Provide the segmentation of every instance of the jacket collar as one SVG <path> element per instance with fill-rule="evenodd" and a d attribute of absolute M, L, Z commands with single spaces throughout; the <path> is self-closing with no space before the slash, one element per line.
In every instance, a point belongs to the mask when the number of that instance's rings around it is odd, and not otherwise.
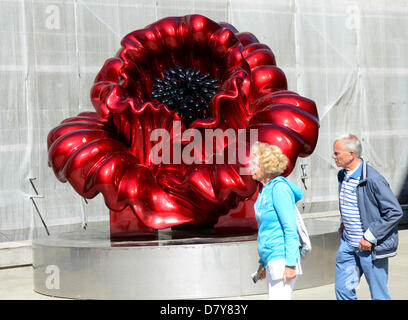
<path fill-rule="evenodd" d="M 362 164 L 362 168 L 360 178 L 359 185 L 365 183 L 367 180 L 367 163 L 361 157 Z M 339 182 L 343 182 L 344 178 L 346 174 L 346 170 L 344 169 L 343 168 L 340 172 L 339 177 Z"/>
<path fill-rule="evenodd" d="M 362 162 L 363 160 L 362 172 L 360 178 L 360 180 L 359 185 L 366 182 L 367 180 L 367 163 L 361 158 Z"/>
<path fill-rule="evenodd" d="M 361 160 L 360 164 L 354 171 L 350 176 L 352 178 L 358 180 L 360 180 L 362 175 L 363 169 L 362 171 L 364 161 L 362 160 L 364 159 L 359 159 Z"/>

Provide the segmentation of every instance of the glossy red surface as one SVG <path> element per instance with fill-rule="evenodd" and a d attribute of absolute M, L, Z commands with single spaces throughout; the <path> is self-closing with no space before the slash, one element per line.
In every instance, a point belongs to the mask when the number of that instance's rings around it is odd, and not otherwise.
<path fill-rule="evenodd" d="M 141 228 L 140 222 L 145 230 L 160 229 L 183 224 L 216 224 L 221 216 L 229 215 L 221 219 L 218 225 L 223 227 L 245 225 L 256 229 L 252 205 L 257 186 L 250 176 L 242 174 L 240 169 L 249 165 L 247 158 L 236 164 L 189 164 L 185 163 L 155 164 L 151 156 L 152 149 L 157 142 L 150 141 L 150 134 L 155 129 L 161 128 L 170 132 L 170 148 L 177 143 L 177 135 L 183 134 L 188 128 L 205 129 L 258 129 L 260 141 L 278 145 L 290 160 L 284 175 L 290 174 L 299 156 L 304 157 L 312 153 L 317 143 L 319 123 L 316 106 L 313 101 L 288 90 L 285 74 L 276 66 L 274 54 L 251 33 L 239 33 L 231 24 L 218 24 L 200 14 L 181 17 L 169 17 L 126 35 L 121 42 L 122 46 L 115 57 L 108 59 L 96 77 L 91 92 L 91 99 L 96 112 L 87 112 L 65 120 L 48 134 L 49 163 L 60 182 L 69 182 L 80 195 L 91 199 L 101 192 L 111 213 L 112 234 L 123 232 L 129 234 Z M 163 78 L 165 70 L 178 66 L 198 68 L 202 73 L 208 73 L 221 84 L 210 103 L 210 117 L 193 121 L 188 127 L 182 123 L 180 134 L 173 132 L 173 123 L 180 120 L 179 115 L 151 96 L 154 78 Z M 130 211 L 138 222 L 132 225 Z M 225 141 L 220 149 L 228 147 Z M 186 148 L 184 144 L 179 146 L 180 150 Z M 172 153 L 172 160 L 178 155 Z M 128 223 L 128 230 L 122 229 Z"/>

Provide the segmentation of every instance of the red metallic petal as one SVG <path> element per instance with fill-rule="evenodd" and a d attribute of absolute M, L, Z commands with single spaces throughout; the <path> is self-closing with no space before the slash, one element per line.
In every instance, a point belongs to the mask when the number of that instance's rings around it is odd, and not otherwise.
<path fill-rule="evenodd" d="M 120 59 L 116 58 L 109 58 L 104 64 L 104 65 L 97 75 L 95 79 L 95 83 L 101 82 L 102 81 L 106 82 L 119 83 L 119 73 L 122 65 L 122 61 Z"/>
<path fill-rule="evenodd" d="M 275 104 L 255 114 L 251 119 L 249 123 L 249 127 L 272 123 L 282 128 L 292 131 L 298 136 L 302 137 L 303 145 L 302 151 L 298 154 L 301 156 L 305 156 L 312 153 L 317 141 L 317 128 L 318 120 L 313 116 L 299 108 L 286 104 Z"/>
<path fill-rule="evenodd" d="M 246 46 L 255 43 L 259 43 L 258 39 L 251 33 L 247 32 L 244 32 L 236 34 L 236 36 L 242 44 L 244 46 Z"/>
<path fill-rule="evenodd" d="M 48 149 L 51 147 L 52 143 L 56 140 L 61 136 L 71 132 L 83 129 L 103 130 L 103 125 L 99 123 L 83 122 L 74 122 L 76 123 L 62 122 L 64 123 L 55 128 L 48 134 L 47 141 L 47 145 Z"/>
<path fill-rule="evenodd" d="M 248 118 L 248 104 L 245 97 L 242 93 L 242 84 L 246 75 L 238 71 L 237 73 L 231 75 L 230 79 L 223 84 L 223 86 L 217 94 L 212 98 L 211 107 L 212 114 L 215 116 L 213 120 L 196 120 L 189 126 L 192 128 L 211 128 L 211 129 L 219 127 L 225 128 L 243 128 Z"/>
<path fill-rule="evenodd" d="M 232 25 L 228 23 L 222 22 L 220 22 L 219 25 L 224 28 L 228 29 L 235 34 L 239 33 L 239 31 Z"/>
<path fill-rule="evenodd" d="M 258 135 L 259 141 L 265 142 L 279 146 L 284 154 L 289 158 L 289 163 L 283 175 L 290 174 L 296 162 L 298 156 L 304 157 L 310 155 L 313 151 L 317 143 L 318 136 L 319 122 L 316 106 L 312 100 L 302 97 L 294 93 L 282 90 L 271 93 L 260 98 L 253 103 L 250 109 L 254 113 L 248 124 L 248 128 L 258 129 Z"/>
<path fill-rule="evenodd" d="M 64 182 L 67 180 L 63 173 L 64 166 L 69 159 L 69 157 L 73 154 L 84 145 L 94 140 L 97 140 L 109 137 L 109 133 L 102 130 L 88 129 L 83 129 L 81 130 L 73 131 L 61 136 L 56 140 L 52 144 L 49 149 L 49 162 L 52 166 L 57 177 L 59 179 Z"/>
<path fill-rule="evenodd" d="M 107 206 L 112 210 L 123 210 L 126 206 L 130 206 L 135 213 L 145 225 L 155 229 L 160 229 L 179 224 L 193 221 L 193 213 L 191 205 L 175 196 L 169 194 L 158 185 L 155 178 L 147 167 L 137 164 L 136 160 L 126 153 L 118 152 L 105 160 L 99 165 L 89 181 L 88 185 L 92 187 L 87 192 L 92 193 L 102 192 Z"/>
<path fill-rule="evenodd" d="M 168 110 L 163 104 L 156 107 L 149 102 L 141 106 L 133 105 L 132 100 L 128 100 L 128 104 L 124 103 L 121 107 L 115 108 L 111 118 L 118 135 L 124 139 L 129 147 L 129 152 L 136 156 L 140 163 L 149 167 L 153 167 L 151 156 L 152 147 L 158 142 L 151 141 L 151 133 L 156 129 L 162 129 L 169 133 L 170 138 L 169 143 L 173 143 L 173 141 L 176 137 L 173 131 L 173 125 L 175 121 L 181 121 L 175 112 Z M 186 127 L 181 126 L 179 134 L 182 134 Z M 117 112 L 118 108 L 121 111 Z"/>
<path fill-rule="evenodd" d="M 296 107 L 300 108 L 305 111 L 309 113 L 318 119 L 318 114 L 317 109 L 315 103 L 311 100 L 289 91 L 283 90 L 281 91 L 277 91 L 264 96 L 260 98 L 253 103 L 251 105 L 250 109 L 252 113 L 254 113 L 259 111 L 274 104 L 289 104 Z"/>
<path fill-rule="evenodd" d="M 103 160 L 111 155 L 112 153 L 127 150 L 126 146 L 113 139 L 107 138 L 103 139 L 97 139 L 86 144 L 69 156 L 69 158 L 64 166 L 63 174 L 74 188 L 77 192 L 89 198 L 90 196 L 86 194 L 86 183 L 89 176 L 94 171 L 99 168 Z"/>
<path fill-rule="evenodd" d="M 267 125 L 263 124 L 264 125 L 249 127 L 252 129 L 258 129 L 258 137 L 259 141 L 278 146 L 282 151 L 288 158 L 289 162 L 286 169 L 281 175 L 285 176 L 289 175 L 292 171 L 295 165 L 298 156 L 301 152 L 303 147 L 303 141 L 292 131 L 288 130 L 284 127 L 280 127 L 276 125 L 272 124 Z"/>
<path fill-rule="evenodd" d="M 248 45 L 247 45 L 243 48 L 242 52 L 243 56 L 247 59 L 248 55 L 255 52 L 259 50 L 269 50 L 273 56 L 273 54 L 271 50 L 267 45 L 259 43 L 253 43 Z"/>
<path fill-rule="evenodd" d="M 267 94 L 275 91 L 287 89 L 287 81 L 285 75 L 282 70 L 277 67 L 273 66 L 259 66 L 254 69 L 251 74 L 252 92 L 252 98 L 258 98 Z"/>
<path fill-rule="evenodd" d="M 264 49 L 259 49 L 249 53 L 246 57 L 246 59 L 251 68 L 252 69 L 253 69 L 259 66 L 268 65 L 276 65 L 276 63 L 274 55 L 270 50 Z"/>

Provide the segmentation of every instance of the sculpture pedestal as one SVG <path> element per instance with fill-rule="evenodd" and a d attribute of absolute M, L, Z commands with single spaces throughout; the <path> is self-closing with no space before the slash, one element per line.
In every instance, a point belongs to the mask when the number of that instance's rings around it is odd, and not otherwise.
<path fill-rule="evenodd" d="M 111 241 L 109 228 L 59 234 L 33 241 L 34 290 L 39 293 L 52 296 L 82 299 L 172 299 L 215 298 L 261 294 L 267 292 L 266 281 L 260 281 L 255 285 L 249 276 L 258 268 L 258 262 L 256 233 L 234 236 L 217 234 L 209 230 L 199 233 L 166 229 L 158 232 L 156 239 L 131 241 Z M 334 282 L 334 266 L 336 251 L 338 246 L 337 223 L 331 225 L 327 222 L 322 223 L 305 221 L 311 235 L 313 249 L 309 256 L 302 261 L 303 274 L 296 283 L 297 289 L 322 285 Z"/>

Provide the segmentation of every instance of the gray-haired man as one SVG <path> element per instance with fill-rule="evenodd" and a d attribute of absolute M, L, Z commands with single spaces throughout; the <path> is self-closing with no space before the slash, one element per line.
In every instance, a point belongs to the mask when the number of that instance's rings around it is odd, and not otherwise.
<path fill-rule="evenodd" d="M 343 168 L 338 174 L 339 190 L 339 200 L 341 216 L 341 225 L 339 229 L 341 240 L 336 259 L 336 267 L 335 288 L 336 298 L 340 300 L 352 300 L 357 299 L 355 290 L 363 273 L 368 283 L 372 299 L 390 299 L 387 283 L 388 279 L 388 257 L 396 255 L 398 240 L 398 223 L 403 215 L 401 207 L 385 179 L 374 169 L 368 165 L 361 157 L 362 146 L 357 136 L 350 134 L 335 139 L 333 147 L 333 157 L 337 166 Z"/>

